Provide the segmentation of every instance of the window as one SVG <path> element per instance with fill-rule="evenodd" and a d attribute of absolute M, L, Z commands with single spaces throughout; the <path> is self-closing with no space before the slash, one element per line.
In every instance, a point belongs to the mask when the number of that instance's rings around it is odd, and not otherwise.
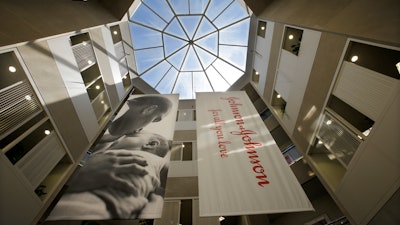
<path fill-rule="evenodd" d="M 282 48 L 296 55 L 298 55 L 300 50 L 301 42 L 302 38 L 303 30 L 298 29 L 289 27 L 286 27 L 283 39 L 283 44 Z"/>

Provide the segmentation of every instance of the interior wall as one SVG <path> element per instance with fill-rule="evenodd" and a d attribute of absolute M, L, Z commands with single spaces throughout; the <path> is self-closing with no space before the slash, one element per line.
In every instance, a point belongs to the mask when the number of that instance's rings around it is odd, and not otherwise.
<path fill-rule="evenodd" d="M 379 1 L 363 0 L 340 0 L 336 1 L 322 0 L 281 0 L 279 1 L 274 1 L 265 8 L 263 12 L 258 15 L 259 18 L 303 27 L 348 35 L 349 36 L 362 37 L 369 40 L 382 42 L 387 44 L 399 46 L 400 26 L 398 26 L 400 19 L 399 6 L 400 8 L 400 2 L 396 0 L 383 0 Z"/>
<path fill-rule="evenodd" d="M 299 150 L 304 154 L 311 143 L 312 137 L 317 125 L 323 107 L 332 82 L 334 78 L 336 70 L 346 42 L 346 37 L 334 34 L 326 33 L 322 33 L 320 41 L 310 75 L 309 81 L 306 89 L 296 125 L 292 136 Z"/>
<path fill-rule="evenodd" d="M 43 0 L 39 1 L 27 0 L 2 0 L 0 3 L 0 21 L 2 21 L 0 32 L 0 46 L 8 45 L 28 41 L 59 34 L 69 32 L 80 30 L 86 28 L 117 21 L 120 20 L 107 10 L 99 0 L 82 1 L 62 0 L 55 1 L 53 0 Z"/>

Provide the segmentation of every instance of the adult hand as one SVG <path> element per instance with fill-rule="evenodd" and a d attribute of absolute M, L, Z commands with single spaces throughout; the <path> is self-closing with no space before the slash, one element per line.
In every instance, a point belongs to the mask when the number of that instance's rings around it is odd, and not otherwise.
<path fill-rule="evenodd" d="M 121 174 L 132 174 L 144 176 L 147 172 L 144 167 L 147 166 L 147 162 L 142 156 L 136 155 L 128 151 L 115 151 L 117 152 L 109 151 L 107 152 L 101 151 L 92 154 L 86 162 L 84 166 L 80 168 L 70 187 L 69 191 L 74 192 L 80 192 L 100 188 L 107 186 L 112 186 L 120 190 L 137 195 L 135 187 L 129 182 L 118 176 Z"/>
<path fill-rule="evenodd" d="M 146 217 L 146 214 L 155 214 L 153 213 L 159 210 L 158 208 L 162 206 L 163 201 L 163 197 L 157 194 L 153 193 L 151 193 L 148 198 L 149 201 L 145 206 L 140 213 L 140 214 L 139 218 L 144 217 Z"/>

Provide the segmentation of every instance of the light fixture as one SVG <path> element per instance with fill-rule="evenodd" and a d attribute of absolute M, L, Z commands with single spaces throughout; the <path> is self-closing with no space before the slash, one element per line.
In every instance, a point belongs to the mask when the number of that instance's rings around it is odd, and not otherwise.
<path fill-rule="evenodd" d="M 318 142 L 319 145 L 323 144 L 323 143 L 320 139 Z"/>
<path fill-rule="evenodd" d="M 84 41 L 82 43 L 83 46 L 86 46 L 87 43 Z"/>
<path fill-rule="evenodd" d="M 293 35 L 289 35 L 288 37 L 291 41 L 294 37 Z"/>
<path fill-rule="evenodd" d="M 91 64 L 94 63 L 90 60 L 86 61 L 89 63 L 87 64 Z"/>
<path fill-rule="evenodd" d="M 98 91 L 100 89 L 100 85 L 96 85 L 95 87 Z"/>
<path fill-rule="evenodd" d="M 49 135 L 51 133 L 49 129 L 48 131 L 47 129 L 43 132 L 47 135 Z"/>
<path fill-rule="evenodd" d="M 9 66 L 9 68 L 8 68 L 10 72 L 15 73 L 16 72 L 16 68 L 13 66 Z"/>
<path fill-rule="evenodd" d="M 327 120 L 326 123 L 326 125 L 331 125 L 332 124 L 332 120 Z"/>
<path fill-rule="evenodd" d="M 224 220 L 225 220 L 225 218 L 221 216 L 220 218 L 219 216 L 219 222 L 220 222 Z"/>
<path fill-rule="evenodd" d="M 265 27 L 263 26 L 262 25 L 261 30 L 265 30 Z"/>
<path fill-rule="evenodd" d="M 101 104 L 104 104 L 105 103 L 103 99 L 101 102 Z"/>
<path fill-rule="evenodd" d="M 180 146 L 183 148 L 186 146 L 183 144 Z"/>
<path fill-rule="evenodd" d="M 113 31 L 113 34 L 116 35 L 119 33 L 117 31 Z"/>
<path fill-rule="evenodd" d="M 30 95 L 26 95 L 25 98 L 28 102 L 29 101 L 33 99 L 32 98 Z"/>
<path fill-rule="evenodd" d="M 356 55 L 355 55 L 351 57 L 351 62 L 356 62 L 358 60 L 358 56 Z"/>
<path fill-rule="evenodd" d="M 279 94 L 276 96 L 279 100 L 281 97 L 281 95 Z"/>
<path fill-rule="evenodd" d="M 256 71 L 255 74 L 258 75 L 259 75 L 259 72 Z"/>

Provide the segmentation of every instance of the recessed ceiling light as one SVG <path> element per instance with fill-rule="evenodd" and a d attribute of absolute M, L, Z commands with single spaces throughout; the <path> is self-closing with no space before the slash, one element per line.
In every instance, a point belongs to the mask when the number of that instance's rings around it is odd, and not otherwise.
<path fill-rule="evenodd" d="M 351 57 L 351 62 L 356 62 L 358 60 L 358 56 L 356 55 L 355 55 Z"/>
<path fill-rule="evenodd" d="M 10 72 L 15 73 L 16 72 L 16 68 L 13 66 L 9 66 L 9 68 L 8 68 Z"/>

